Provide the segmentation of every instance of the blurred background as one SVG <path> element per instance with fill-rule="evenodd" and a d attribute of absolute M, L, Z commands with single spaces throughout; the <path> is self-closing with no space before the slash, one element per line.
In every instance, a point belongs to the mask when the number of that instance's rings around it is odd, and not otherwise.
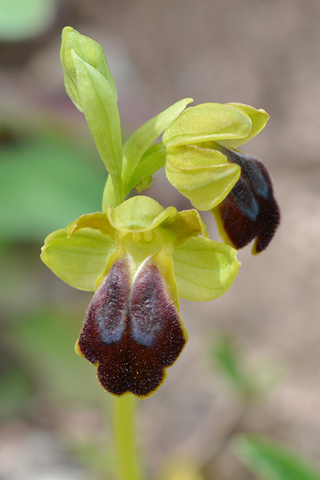
<path fill-rule="evenodd" d="M 268 250 L 254 258 L 248 247 L 238 253 L 243 266 L 234 284 L 223 297 L 205 304 L 181 301 L 181 314 L 189 333 L 189 342 L 179 361 L 168 372 L 168 380 L 153 397 L 139 402 L 138 440 L 149 478 L 186 460 L 207 479 L 246 480 L 253 478 L 228 449 L 229 438 L 236 432 L 260 432 L 283 440 L 320 465 L 320 164 L 319 160 L 320 8 L 319 0 L 161 0 L 0 0 L 0 254 L 1 278 L 0 303 L 0 480 L 94 480 L 114 478 L 109 410 L 110 398 L 96 383 L 94 367 L 73 352 L 91 294 L 76 291 L 55 277 L 40 261 L 39 254 L 45 236 L 57 228 L 62 228 L 82 214 L 99 210 L 106 175 L 83 118 L 65 94 L 59 55 L 61 29 L 68 24 L 102 44 L 117 84 L 124 138 L 151 117 L 183 97 L 193 97 L 195 102 L 242 102 L 265 110 L 272 116 L 265 130 L 242 149 L 263 161 L 270 171 L 282 213 L 282 223 Z M 166 207 L 190 208 L 189 202 L 171 188 L 161 172 L 155 178 L 150 194 Z M 260 392 L 252 402 L 245 401 L 241 381 L 254 378 Z M 225 359 L 231 356 L 241 370 L 236 381 Z M 204 215 L 214 239 L 220 240 L 210 215 Z"/>

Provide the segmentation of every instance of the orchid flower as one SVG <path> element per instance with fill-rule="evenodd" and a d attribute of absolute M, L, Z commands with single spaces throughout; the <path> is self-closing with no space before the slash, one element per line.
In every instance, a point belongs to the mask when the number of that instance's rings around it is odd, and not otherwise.
<path fill-rule="evenodd" d="M 178 296 L 191 300 L 205 301 L 214 299 L 221 295 L 229 288 L 237 274 L 240 263 L 236 260 L 236 249 L 208 239 L 204 223 L 196 210 L 178 211 L 173 207 L 164 209 L 154 200 L 145 196 L 135 196 L 115 208 L 109 207 L 106 214 L 99 212 L 84 215 L 64 229 L 54 232 L 47 237 L 42 252 L 42 260 L 61 279 L 76 288 L 96 291 L 88 309 L 85 322 L 76 346 L 76 351 L 98 367 L 98 378 L 102 386 L 116 396 L 130 391 L 141 398 L 149 395 L 166 379 L 165 368 L 170 366 L 177 359 L 187 340 L 187 334 L 180 317 Z"/>
<path fill-rule="evenodd" d="M 266 170 L 260 163 L 243 156 L 235 148 L 262 130 L 268 118 L 266 111 L 239 104 L 206 104 L 186 108 L 192 99 L 181 100 L 143 124 L 123 144 L 115 83 L 100 45 L 67 26 L 62 33 L 61 55 L 66 91 L 78 109 L 84 113 L 97 148 L 108 174 L 102 200 L 102 211 L 83 215 L 66 227 L 52 233 L 46 238 L 41 255 L 42 260 L 58 277 L 75 288 L 94 292 L 76 347 L 76 352 L 97 367 L 97 379 L 107 391 L 118 396 L 131 393 L 141 398 L 151 395 L 165 380 L 167 367 L 173 364 L 186 344 L 187 333 L 179 314 L 179 297 L 194 301 L 210 301 L 225 293 L 236 277 L 239 267 L 236 249 L 257 236 L 259 248 L 269 242 L 274 232 L 276 203 L 273 196 L 271 182 Z M 190 200 L 195 209 L 178 212 L 173 205 L 165 209 L 152 198 L 142 195 L 133 196 L 133 189 L 140 193 L 151 185 L 153 174 L 164 165 L 170 183 Z M 225 243 L 216 242 L 208 238 L 207 230 L 198 210 L 211 210 L 216 217 Z M 163 132 L 162 142 L 154 143 Z M 262 226 L 262 220 L 270 224 Z"/>

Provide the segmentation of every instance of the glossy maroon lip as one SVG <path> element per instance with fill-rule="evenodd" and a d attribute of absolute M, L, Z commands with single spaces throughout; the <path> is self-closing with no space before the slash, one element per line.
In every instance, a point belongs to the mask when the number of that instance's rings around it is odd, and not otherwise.
<path fill-rule="evenodd" d="M 157 266 L 149 262 L 142 266 L 130 288 L 129 267 L 127 258 L 123 257 L 115 262 L 106 278 L 97 290 L 88 309 L 86 319 L 78 341 L 78 346 L 84 357 L 92 363 L 98 366 L 98 378 L 102 386 L 112 394 L 121 395 L 127 392 L 131 392 L 140 397 L 148 396 L 161 385 L 165 377 L 165 369 L 174 363 L 186 343 L 186 339 L 178 312 L 174 304 L 169 300 L 161 275 Z"/>

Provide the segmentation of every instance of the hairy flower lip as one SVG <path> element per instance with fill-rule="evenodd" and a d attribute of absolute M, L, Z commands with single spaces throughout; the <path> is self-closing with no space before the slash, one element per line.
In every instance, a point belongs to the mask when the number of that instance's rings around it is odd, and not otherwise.
<path fill-rule="evenodd" d="M 274 196 L 272 181 L 267 169 L 263 163 L 252 157 L 229 149 L 225 149 L 225 153 L 229 161 L 238 164 L 241 168 L 241 177 L 229 194 L 212 212 L 217 222 L 218 228 L 223 239 L 227 243 L 238 249 L 242 248 L 255 239 L 252 249 L 252 254 L 257 254 L 265 250 L 271 241 L 280 223 L 280 210 Z"/>
<path fill-rule="evenodd" d="M 130 392 L 141 398 L 148 397 L 161 385 L 166 377 L 166 368 L 172 365 L 180 354 L 187 341 L 187 334 L 179 315 L 178 301 L 171 296 L 171 289 L 166 282 L 164 272 L 160 273 L 161 261 L 158 256 L 148 259 L 132 274 L 134 267 L 129 256 L 127 255 L 115 261 L 106 277 L 97 290 L 88 309 L 86 320 L 76 346 L 76 351 L 98 367 L 98 379 L 102 386 L 111 393 L 119 396 Z"/>

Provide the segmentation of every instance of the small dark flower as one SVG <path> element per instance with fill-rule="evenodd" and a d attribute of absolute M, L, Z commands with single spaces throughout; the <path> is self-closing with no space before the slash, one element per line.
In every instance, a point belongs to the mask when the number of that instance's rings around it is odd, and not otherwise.
<path fill-rule="evenodd" d="M 225 242 L 239 249 L 245 246 L 254 239 L 256 239 L 253 246 L 252 253 L 259 253 L 267 247 L 272 239 L 280 222 L 280 211 L 274 196 L 272 182 L 266 167 L 259 161 L 251 157 L 229 149 L 225 149 L 225 154 L 230 162 L 238 164 L 241 168 L 241 175 L 239 180 L 225 199 L 216 207 L 211 210 L 217 222 L 220 233 Z"/>

